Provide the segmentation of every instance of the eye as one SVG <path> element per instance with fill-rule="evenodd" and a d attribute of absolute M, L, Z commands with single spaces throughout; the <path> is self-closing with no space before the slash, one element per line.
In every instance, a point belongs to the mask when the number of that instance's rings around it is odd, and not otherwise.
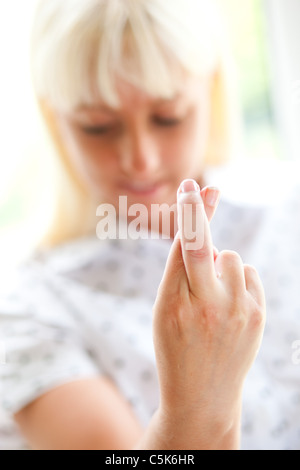
<path fill-rule="evenodd" d="M 153 122 L 158 125 L 162 127 L 173 127 L 178 125 L 182 122 L 181 119 L 175 118 L 164 118 L 157 116 L 156 115 L 153 119 Z"/>
<path fill-rule="evenodd" d="M 115 129 L 115 126 L 111 125 L 106 125 L 108 126 L 81 126 L 82 131 L 86 134 L 91 135 L 103 135 L 107 134 Z"/>

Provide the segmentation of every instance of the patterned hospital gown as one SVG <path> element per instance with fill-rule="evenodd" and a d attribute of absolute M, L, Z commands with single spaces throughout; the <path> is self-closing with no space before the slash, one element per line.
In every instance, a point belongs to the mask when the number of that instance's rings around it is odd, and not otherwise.
<path fill-rule="evenodd" d="M 24 449 L 28 447 L 12 420 L 13 414 L 47 391 L 67 382 L 103 374 L 111 378 L 132 406 L 141 423 L 146 426 L 158 404 L 159 396 L 151 329 L 152 307 L 171 245 L 170 240 L 114 240 L 100 241 L 93 235 L 60 246 L 49 252 L 39 253 L 19 269 L 9 287 L 0 297 L 0 339 L 6 350 L 5 364 L 0 365 L 0 449 Z M 238 251 L 245 262 L 256 266 L 264 283 L 268 307 L 266 328 L 261 351 L 245 383 L 242 423 L 242 449 L 300 449 L 300 187 L 290 195 L 288 200 L 272 208 L 243 206 L 223 200 L 212 223 L 213 242 L 220 249 L 232 249 Z"/>

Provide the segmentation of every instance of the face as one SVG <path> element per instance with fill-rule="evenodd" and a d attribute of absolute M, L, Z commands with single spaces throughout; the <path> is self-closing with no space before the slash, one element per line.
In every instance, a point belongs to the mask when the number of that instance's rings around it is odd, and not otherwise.
<path fill-rule="evenodd" d="M 151 204 L 162 204 L 167 202 L 170 206 L 176 202 L 176 194 L 181 181 L 187 178 L 193 178 L 200 182 L 209 128 L 209 106 L 210 96 L 209 83 L 199 79 L 187 78 L 185 83 L 172 99 L 166 100 L 154 98 L 124 82 L 119 83 L 118 90 L 121 106 L 117 109 L 111 108 L 99 101 L 92 107 L 81 107 L 69 113 L 57 112 L 59 128 L 68 151 L 71 162 L 98 201 L 113 204 L 118 212 L 119 196 L 127 196 L 128 207 L 137 203 L 145 205 L 151 214 Z M 150 228 L 151 220 L 143 222 Z"/>

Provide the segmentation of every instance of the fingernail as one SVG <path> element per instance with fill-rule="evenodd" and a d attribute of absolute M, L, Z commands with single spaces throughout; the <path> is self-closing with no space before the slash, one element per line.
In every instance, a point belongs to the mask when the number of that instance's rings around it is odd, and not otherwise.
<path fill-rule="evenodd" d="M 180 186 L 179 192 L 184 193 L 195 192 L 199 192 L 200 190 L 200 188 L 196 181 L 191 179 L 187 179 L 182 182 Z"/>
<path fill-rule="evenodd" d="M 214 207 L 217 203 L 219 199 L 220 193 L 218 189 L 216 188 L 209 188 L 207 191 L 205 199 L 206 204 L 209 206 Z"/>

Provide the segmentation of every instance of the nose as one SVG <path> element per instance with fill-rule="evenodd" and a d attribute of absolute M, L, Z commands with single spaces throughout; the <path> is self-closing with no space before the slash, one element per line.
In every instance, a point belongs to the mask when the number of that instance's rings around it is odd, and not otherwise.
<path fill-rule="evenodd" d="M 153 135 L 145 129 L 137 128 L 130 130 L 124 138 L 121 151 L 121 162 L 122 169 L 127 176 L 141 180 L 148 178 L 156 173 L 160 165 L 160 161 L 158 145 Z"/>

